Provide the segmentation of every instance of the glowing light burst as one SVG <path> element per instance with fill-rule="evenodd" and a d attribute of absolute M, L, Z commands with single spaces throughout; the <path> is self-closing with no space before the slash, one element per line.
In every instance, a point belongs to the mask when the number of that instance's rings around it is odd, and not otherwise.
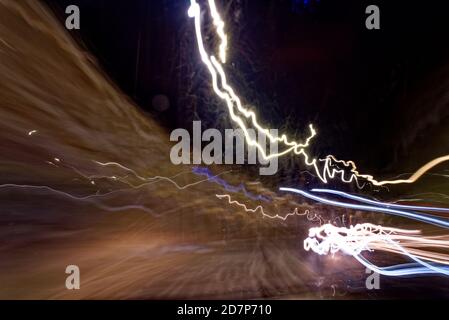
<path fill-rule="evenodd" d="M 271 135 L 268 129 L 264 128 L 258 121 L 255 112 L 243 107 L 241 100 L 235 92 L 233 88 L 227 83 L 227 78 L 224 70 L 222 64 L 226 62 L 226 52 L 228 44 L 227 37 L 224 30 L 225 25 L 218 11 L 214 0 L 208 0 L 209 10 L 218 36 L 221 42 L 219 48 L 219 56 L 221 63 L 213 55 L 209 55 L 205 48 L 202 32 L 201 17 L 201 8 L 196 0 L 191 0 L 191 4 L 188 13 L 189 17 L 194 18 L 195 24 L 195 31 L 199 53 L 212 78 L 212 86 L 213 90 L 218 97 L 225 101 L 231 118 L 243 131 L 246 140 L 249 145 L 257 148 L 264 159 L 268 160 L 275 157 L 280 157 L 291 152 L 304 157 L 305 164 L 312 167 L 321 181 L 327 183 L 329 179 L 333 179 L 337 176 L 345 183 L 357 182 L 358 177 L 364 179 L 377 186 L 381 186 L 391 184 L 412 183 L 419 179 L 423 174 L 435 166 L 441 163 L 449 160 L 449 155 L 432 160 L 417 171 L 408 179 L 404 179 L 380 181 L 376 180 L 372 175 L 362 174 L 358 171 L 356 164 L 352 161 L 348 161 L 338 160 L 335 156 L 330 155 L 323 159 L 318 160 L 310 156 L 305 150 L 317 133 L 312 124 L 309 125 L 310 134 L 303 144 L 291 140 L 284 134 L 279 137 Z M 282 142 L 286 147 L 286 149 L 277 153 L 267 154 L 260 144 L 250 136 L 245 121 L 250 121 L 251 125 L 268 137 L 271 142 Z M 344 165 L 344 169 L 333 168 L 334 163 Z M 345 178 L 348 167 L 350 172 L 349 177 Z M 318 162 L 322 162 L 322 167 L 321 169 Z M 219 81 L 222 88 L 219 87 Z"/>
<path fill-rule="evenodd" d="M 447 248 L 449 241 L 448 237 L 422 237 L 419 230 L 407 230 L 395 228 L 391 228 L 365 223 L 349 227 L 338 227 L 331 224 L 327 224 L 309 229 L 309 234 L 308 238 L 304 240 L 304 249 L 307 251 L 312 251 L 320 255 L 335 254 L 339 252 L 352 256 L 358 261 L 366 267 L 378 273 L 390 276 L 401 276 L 423 274 L 438 274 L 449 275 L 449 255 L 430 251 L 429 248 Z M 383 251 L 401 254 L 413 260 L 414 264 L 407 264 L 388 267 L 378 267 L 367 260 L 362 254 L 365 251 Z M 423 247 L 427 250 L 418 249 Z"/>

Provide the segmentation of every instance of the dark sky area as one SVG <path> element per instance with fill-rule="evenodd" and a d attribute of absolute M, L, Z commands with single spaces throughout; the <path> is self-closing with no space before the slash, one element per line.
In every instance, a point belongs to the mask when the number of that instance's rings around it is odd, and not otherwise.
<path fill-rule="evenodd" d="M 227 31 L 230 37 L 230 53 L 229 72 L 234 85 L 247 102 L 256 106 L 258 113 L 272 128 L 283 126 L 290 134 L 298 134 L 298 140 L 305 132 L 304 127 L 312 121 L 319 130 L 318 150 L 321 155 L 332 153 L 343 159 L 355 159 L 362 167 L 376 171 L 387 170 L 409 154 L 419 154 L 419 150 L 430 134 L 443 137 L 448 135 L 449 99 L 445 93 L 449 85 L 448 65 L 449 61 L 449 11 L 444 1 L 420 1 L 393 0 L 384 1 L 292 0 L 243 0 L 217 1 L 227 23 Z M 193 24 L 186 14 L 190 2 L 186 0 L 46 0 L 61 19 L 65 19 L 64 8 L 70 4 L 80 5 L 81 13 L 81 31 L 74 34 L 97 59 L 99 63 L 124 92 L 134 99 L 137 104 L 169 128 L 192 126 L 190 120 L 199 118 L 214 125 L 214 120 L 225 111 L 209 107 L 207 95 L 213 96 L 205 70 L 199 61 L 193 37 Z M 366 30 L 365 25 L 365 8 L 370 4 L 379 5 L 381 14 L 381 30 Z M 165 111 L 155 110 L 152 100 L 158 93 L 168 97 L 171 107 Z M 416 161 L 448 153 L 447 139 L 427 148 L 434 153 Z M 411 167 L 420 163 L 410 163 Z"/>

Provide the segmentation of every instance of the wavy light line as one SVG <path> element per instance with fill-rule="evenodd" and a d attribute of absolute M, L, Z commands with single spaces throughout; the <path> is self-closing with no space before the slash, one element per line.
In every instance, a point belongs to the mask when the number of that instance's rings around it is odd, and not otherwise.
<path fill-rule="evenodd" d="M 338 207 L 342 207 L 347 208 L 358 210 L 374 212 L 380 212 L 399 216 L 404 217 L 423 222 L 435 225 L 441 227 L 445 228 L 449 228 L 449 221 L 436 217 L 420 213 L 410 212 L 402 210 L 393 209 L 380 207 L 347 203 L 326 199 L 309 193 L 305 191 L 293 188 L 285 188 L 281 187 L 280 190 L 294 193 L 299 194 L 307 198 L 326 204 Z"/>
<path fill-rule="evenodd" d="M 412 183 L 419 179 L 423 174 L 438 164 L 449 160 L 449 155 L 432 160 L 417 171 L 408 179 L 379 181 L 374 179 L 373 175 L 362 174 L 358 171 L 357 167 L 353 161 L 345 161 L 336 159 L 332 154 L 323 159 L 319 159 L 325 164 L 322 169 L 319 168 L 317 159 L 310 157 L 305 150 L 309 145 L 310 141 L 315 137 L 316 131 L 312 125 L 309 124 L 310 134 L 305 143 L 299 143 L 294 141 L 290 141 L 284 133 L 280 138 L 270 134 L 269 130 L 260 125 L 254 112 L 243 107 L 240 99 L 232 88 L 227 82 L 227 78 L 221 63 L 216 59 L 214 55 L 209 56 L 205 48 L 201 28 L 201 9 L 196 0 L 191 0 L 191 4 L 188 13 L 189 17 L 194 18 L 195 24 L 195 30 L 198 48 L 202 61 L 206 66 L 212 78 L 212 86 L 214 91 L 218 97 L 226 102 L 231 119 L 243 130 L 245 138 L 248 144 L 255 147 L 259 150 L 261 156 L 266 160 L 276 157 L 280 157 L 293 151 L 297 155 L 302 155 L 307 166 L 313 167 L 318 177 L 322 182 L 327 183 L 329 179 L 334 179 L 337 175 L 344 183 L 350 183 L 360 178 L 366 179 L 374 185 L 379 186 L 390 184 Z M 256 129 L 265 134 L 271 142 L 281 142 L 288 148 L 280 152 L 267 155 L 264 148 L 255 140 L 249 135 L 248 130 L 242 118 L 237 115 L 236 111 L 244 116 Z M 226 62 L 227 37 L 224 31 L 225 25 L 218 12 L 214 0 L 208 1 L 210 11 L 217 33 L 221 40 L 219 48 L 219 56 L 222 63 Z M 331 168 L 334 163 L 342 164 L 346 167 L 350 167 L 350 173 L 349 178 L 345 178 L 346 169 Z M 219 76 L 221 85 L 224 91 L 220 90 L 218 83 Z"/>
<path fill-rule="evenodd" d="M 314 192 L 331 194 L 338 195 L 343 197 L 361 202 L 384 207 L 389 208 L 406 209 L 422 211 L 445 212 L 449 213 L 449 208 L 435 207 L 424 206 L 402 205 L 391 203 L 386 203 L 365 198 L 346 193 L 338 190 L 326 189 L 313 189 L 310 191 Z"/>
<path fill-rule="evenodd" d="M 265 217 L 272 219 L 280 219 L 284 221 L 287 220 L 288 217 L 296 215 L 297 216 L 307 216 L 307 219 L 311 221 L 316 221 L 316 218 L 320 219 L 316 215 L 316 213 L 314 216 L 310 216 L 310 211 L 305 209 L 304 213 L 300 213 L 298 212 L 298 208 L 295 208 L 294 211 L 283 216 L 276 214 L 274 215 L 265 213 L 265 212 L 262 206 L 260 205 L 253 209 L 247 207 L 246 205 L 235 200 L 232 200 L 230 195 L 226 194 L 221 195 L 217 194 L 216 193 L 216 197 L 219 199 L 227 199 L 229 204 L 232 205 L 236 205 L 244 209 L 245 211 L 246 212 L 255 213 L 259 210 L 262 214 L 264 218 Z"/>
<path fill-rule="evenodd" d="M 416 230 L 409 230 L 379 226 L 367 223 L 362 224 L 358 224 L 349 228 L 343 227 L 339 227 L 329 224 L 309 229 L 309 237 L 304 240 L 304 249 L 307 251 L 312 251 L 320 255 L 334 254 L 340 251 L 344 253 L 352 256 L 365 266 L 378 273 L 390 276 L 398 276 L 422 274 L 440 274 L 449 275 L 449 256 L 445 254 L 436 253 L 428 250 L 431 247 L 439 248 L 448 246 L 449 242 L 447 238 L 441 239 L 428 238 L 420 236 L 420 231 Z M 384 268 L 377 267 L 362 256 L 363 251 L 372 251 L 374 250 L 390 252 L 401 254 L 415 261 L 416 265 L 400 265 Z M 425 247 L 427 250 L 416 250 L 415 247 Z M 439 264 L 437 267 L 428 261 Z"/>
<path fill-rule="evenodd" d="M 330 155 L 325 159 L 319 161 L 325 161 L 328 159 L 332 159 L 330 160 L 338 163 L 342 163 L 346 166 L 351 166 L 350 173 L 351 171 L 353 176 L 365 179 L 370 182 L 374 185 L 379 186 L 399 184 L 410 184 L 416 182 L 420 178 L 427 172 L 434 167 L 444 162 L 449 161 L 449 155 L 442 156 L 434 159 L 427 163 L 419 169 L 407 179 L 387 180 L 383 181 L 379 181 L 375 179 L 372 175 L 365 174 L 361 174 L 357 171 L 357 167 L 353 161 L 345 161 L 336 159 L 334 156 Z"/>
<path fill-rule="evenodd" d="M 267 196 L 259 194 L 260 195 L 255 195 L 248 191 L 243 183 L 237 186 L 230 185 L 227 181 L 219 177 L 214 176 L 210 170 L 206 167 L 193 167 L 192 172 L 198 175 L 204 176 L 208 177 L 210 181 L 215 183 L 223 187 L 227 191 L 235 193 L 241 192 L 247 197 L 253 200 L 257 201 L 262 200 L 260 201 L 270 202 L 271 198 Z"/>
<path fill-rule="evenodd" d="M 417 262 L 413 264 L 404 264 L 396 265 L 388 267 L 379 267 L 373 264 L 361 255 L 357 255 L 353 257 L 366 267 L 379 274 L 390 276 L 410 276 L 414 275 L 437 274 L 441 274 L 449 276 L 449 267 L 445 266 L 435 266 L 429 263 L 425 262 L 420 259 L 410 257 Z"/>
<path fill-rule="evenodd" d="M 255 113 L 243 107 L 239 97 L 235 93 L 233 89 L 227 84 L 227 78 L 221 65 L 213 55 L 209 57 L 205 48 L 201 28 L 201 12 L 199 4 L 195 0 L 191 0 L 191 5 L 188 11 L 189 16 L 195 19 L 195 29 L 198 47 L 202 62 L 205 64 L 212 78 L 212 87 L 217 96 L 226 101 L 232 120 L 234 120 L 244 132 L 247 142 L 252 146 L 258 148 L 264 159 L 270 159 L 288 153 L 294 149 L 296 153 L 308 146 L 310 141 L 316 134 L 312 125 L 310 125 L 311 134 L 305 143 L 298 143 L 288 140 L 286 134 L 280 137 L 276 137 L 271 134 L 268 129 L 262 127 L 258 122 Z M 261 132 L 267 136 L 271 142 L 282 142 L 290 148 L 280 153 L 274 154 L 268 156 L 263 148 L 259 145 L 257 141 L 252 139 L 244 122 L 235 112 L 234 107 L 237 107 L 237 111 L 243 114 L 246 118 L 251 120 L 253 125 Z M 218 74 L 220 77 L 221 84 L 225 91 L 220 90 L 218 84 Z M 213 0 L 209 2 L 214 2 Z"/>

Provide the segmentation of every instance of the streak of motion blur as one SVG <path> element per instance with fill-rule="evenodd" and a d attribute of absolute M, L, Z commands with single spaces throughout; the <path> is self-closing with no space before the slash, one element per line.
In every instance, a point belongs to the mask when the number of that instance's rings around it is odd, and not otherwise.
<path fill-rule="evenodd" d="M 411 296 L 419 290 L 428 296 L 449 297 L 449 278 L 445 276 L 448 262 L 447 229 L 413 220 L 373 212 L 321 204 L 265 184 L 240 168 L 223 166 L 176 166 L 171 163 L 169 132 L 132 102 L 100 69 L 91 55 L 80 48 L 49 9 L 42 2 L 33 0 L 0 0 L 0 298 L 19 299 L 102 299 L 231 298 L 366 298 L 372 294 L 365 287 L 366 267 L 384 274 L 377 297 Z M 416 206 L 448 208 L 448 199 L 435 192 L 430 195 L 403 196 L 390 201 L 411 202 L 409 210 L 416 211 Z M 213 0 L 209 2 L 220 43 L 218 56 L 222 63 L 229 61 L 224 23 Z M 66 267 L 75 264 L 81 269 L 81 290 L 65 289 Z M 309 139 L 297 144 L 282 138 L 289 149 L 303 155 L 310 139 L 316 135 L 311 125 Z M 345 174 L 335 161 L 325 160 L 326 166 L 338 168 L 323 175 L 317 170 L 318 181 Z M 401 275 L 405 267 L 411 275 L 431 274 L 432 281 L 422 277 L 404 278 L 387 276 L 391 274 Z M 443 221 L 448 215 L 443 210 L 423 217 Z M 352 172 L 347 182 L 355 181 L 352 163 L 340 163 Z M 193 0 L 190 16 L 200 15 Z M 404 249 L 420 261 L 409 261 Z M 409 265 L 409 262 L 423 262 L 427 265 Z"/>
<path fill-rule="evenodd" d="M 449 155 L 440 157 L 430 161 L 406 179 L 379 181 L 375 180 L 373 176 L 359 173 L 354 162 L 337 160 L 334 156 L 327 156 L 324 160 L 324 167 L 321 171 L 315 158 L 309 161 L 310 157 L 306 151 L 310 141 L 316 134 L 315 129 L 310 125 L 311 134 L 304 144 L 291 141 L 284 135 L 279 138 L 270 136 L 268 129 L 264 128 L 259 124 L 254 111 L 250 111 L 243 106 L 240 99 L 227 82 L 225 71 L 213 54 L 209 56 L 205 48 L 202 32 L 201 13 L 201 8 L 196 0 L 191 0 L 191 6 L 188 12 L 189 16 L 195 19 L 195 29 L 199 51 L 203 62 L 210 72 L 214 92 L 227 103 L 230 116 L 244 132 L 248 145 L 255 145 L 266 159 L 274 157 L 280 157 L 292 151 L 296 154 L 304 157 L 305 164 L 312 167 L 317 175 L 323 183 L 328 183 L 327 177 L 333 178 L 339 174 L 342 181 L 346 183 L 356 182 L 358 187 L 358 178 L 365 179 L 374 186 L 378 186 L 413 183 L 435 166 L 449 160 Z M 354 257 L 365 266 L 375 272 L 385 275 L 399 276 L 431 273 L 449 276 L 449 269 L 444 266 L 434 266 L 424 261 L 440 256 L 444 261 L 449 260 L 449 256 L 441 253 L 436 254 L 426 253 L 419 257 L 413 254 L 402 246 L 392 235 L 395 231 L 385 232 L 383 227 L 374 228 L 378 233 L 372 232 L 370 227 L 361 226 L 362 232 L 356 232 L 355 237 L 358 241 L 354 240 L 351 232 L 358 230 L 360 225 L 355 227 L 351 225 L 349 231 L 329 231 L 336 229 L 331 225 L 325 225 L 323 230 L 325 235 L 318 239 L 310 239 L 322 233 L 312 228 L 309 232 L 309 237 L 304 244 L 306 250 L 311 249 L 319 254 L 334 253 L 340 250 Z M 362 251 L 370 249 L 371 238 L 393 245 L 398 249 L 395 251 L 413 260 L 418 266 L 409 267 L 393 266 L 388 268 L 396 268 L 401 270 L 387 270 L 371 264 L 359 256 Z M 280 188 L 281 191 L 292 192 L 323 203 L 353 209 L 394 214 L 449 229 L 449 219 L 440 219 L 423 214 L 388 208 L 387 204 L 375 203 L 381 206 L 351 205 L 324 199 L 301 190 L 290 188 Z M 251 138 L 243 119 L 236 114 L 242 113 L 258 131 L 263 132 L 271 139 L 284 143 L 288 148 L 284 151 L 268 155 L 263 152 L 263 147 L 256 140 Z M 225 57 L 227 42 L 227 38 L 223 30 L 224 23 L 217 11 L 214 0 L 208 0 L 209 9 L 214 24 L 217 28 L 217 33 L 221 41 L 219 53 L 222 63 L 225 63 Z M 351 167 L 349 179 L 345 179 L 345 169 L 338 169 L 332 168 L 332 163 L 341 163 L 346 167 Z M 413 206 L 417 210 L 427 209 L 431 211 L 449 212 L 449 208 L 440 208 Z M 370 200 L 336 191 L 331 192 L 364 202 L 370 202 Z M 423 242 L 430 246 L 430 242 L 418 235 L 415 235 L 417 243 L 422 247 Z M 439 242 L 437 248 L 449 248 L 449 243 L 446 239 Z M 272 217 L 263 213 L 260 206 L 253 210 L 247 209 L 245 205 L 239 204 L 244 207 L 245 211 L 255 211 L 260 208 L 264 216 Z M 274 216 L 283 220 L 292 214 L 288 214 L 284 218 L 278 215 Z M 225 90 L 219 90 L 218 81 Z M 377 250 L 388 250 L 377 246 Z M 399 232 L 407 233 L 406 229 Z M 359 240 L 363 244 L 357 244 Z M 230 204 L 234 203 L 229 199 Z M 353 247 L 356 241 L 355 250 Z M 221 199 L 223 196 L 217 195 Z M 399 205 L 395 207 L 404 207 Z"/>

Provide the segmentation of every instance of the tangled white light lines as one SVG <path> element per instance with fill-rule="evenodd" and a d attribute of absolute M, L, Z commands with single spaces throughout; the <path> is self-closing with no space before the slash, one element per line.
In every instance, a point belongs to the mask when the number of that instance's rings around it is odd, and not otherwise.
<path fill-rule="evenodd" d="M 327 183 L 329 179 L 333 179 L 338 176 L 342 182 L 347 183 L 356 182 L 359 187 L 358 178 L 364 179 L 377 186 L 406 183 L 412 183 L 419 179 L 423 174 L 435 166 L 441 163 L 449 160 L 449 155 L 434 159 L 422 167 L 407 179 L 379 181 L 375 179 L 372 175 L 362 174 L 358 171 L 357 167 L 353 161 L 347 161 L 339 160 L 331 154 L 323 159 L 312 158 L 305 150 L 317 133 L 312 124 L 309 125 L 310 134 L 303 144 L 289 139 L 284 134 L 279 137 L 272 136 L 268 129 L 264 128 L 258 121 L 255 112 L 244 107 L 239 97 L 231 86 L 227 82 L 227 78 L 222 63 L 226 63 L 226 53 L 228 45 L 227 37 L 224 30 L 225 25 L 218 11 L 214 0 L 208 0 L 210 14 L 218 36 L 220 38 L 219 53 L 219 61 L 215 58 L 214 54 L 209 54 L 205 48 L 202 31 L 201 14 L 201 8 L 196 0 L 191 0 L 191 4 L 187 14 L 195 20 L 195 31 L 198 48 L 202 61 L 206 66 L 211 76 L 213 90 L 218 97 L 225 101 L 231 118 L 243 131 L 246 140 L 249 145 L 257 148 L 264 159 L 268 160 L 275 157 L 280 157 L 291 152 L 304 157 L 305 164 L 313 168 L 317 176 L 323 183 Z M 287 148 L 277 153 L 272 153 L 268 155 L 263 147 L 255 140 L 251 136 L 248 132 L 248 128 L 244 122 L 249 121 L 252 126 L 269 138 L 270 142 L 282 142 Z M 339 165 L 343 165 L 345 168 L 334 168 Z M 319 162 L 323 163 L 320 169 Z"/>
<path fill-rule="evenodd" d="M 312 251 L 320 255 L 335 254 L 339 252 L 352 256 L 365 266 L 378 273 L 390 276 L 400 276 L 422 274 L 430 274 L 428 273 L 449 275 L 449 255 L 446 253 L 438 252 L 435 250 L 447 249 L 449 245 L 449 235 L 442 236 L 424 237 L 419 230 L 409 230 L 379 226 L 367 223 L 348 227 L 338 227 L 331 224 L 326 224 L 318 227 L 310 228 L 308 238 L 304 240 L 304 249 L 307 251 Z M 375 251 L 373 250 L 401 254 L 411 259 L 416 263 L 410 264 L 398 265 L 390 267 L 379 267 L 373 264 L 363 257 L 362 253 L 365 251 Z"/>
<path fill-rule="evenodd" d="M 218 11 L 214 0 L 208 0 L 209 12 L 217 34 L 220 39 L 218 59 L 206 50 L 202 29 L 202 8 L 196 0 L 192 0 L 187 14 L 194 19 L 197 44 L 201 59 L 209 72 L 212 80 L 212 87 L 215 94 L 226 103 L 231 119 L 242 129 L 248 145 L 256 147 L 263 158 L 267 160 L 285 155 L 291 152 L 297 155 L 302 156 L 306 165 L 312 168 L 318 178 L 324 183 L 337 177 L 344 183 L 356 182 L 360 189 L 358 178 L 369 182 L 373 185 L 378 186 L 414 183 L 433 167 L 449 160 L 449 154 L 432 160 L 420 168 L 407 179 L 401 179 L 378 181 L 371 175 L 359 173 L 355 162 L 339 160 L 334 155 L 329 155 L 323 159 L 316 159 L 309 155 L 306 150 L 317 133 L 313 125 L 309 125 L 310 134 L 303 143 L 296 142 L 283 134 L 279 137 L 271 135 L 268 129 L 260 124 L 254 111 L 244 107 L 240 98 L 228 82 L 223 65 L 226 61 L 226 53 L 228 42 L 225 30 L 225 25 Z M 340 228 L 330 224 L 326 224 L 319 227 L 310 229 L 309 236 L 304 242 L 304 248 L 322 255 L 342 252 L 352 256 L 365 266 L 375 271 L 386 275 L 395 276 L 435 273 L 449 275 L 449 255 L 445 251 L 449 246 L 449 236 L 440 236 L 430 237 L 422 236 L 419 230 L 408 230 L 384 227 L 365 223 L 354 226 Z M 358 205 L 325 199 L 303 191 L 289 188 L 281 188 L 281 190 L 295 192 L 324 203 L 333 205 L 378 212 L 394 214 L 448 228 L 449 223 L 443 219 L 419 213 L 407 212 L 390 208 L 376 203 L 376 206 Z M 363 256 L 363 252 L 372 250 L 383 251 L 403 255 L 413 260 L 415 264 L 400 265 L 389 267 L 378 267 L 370 262 Z M 248 132 L 249 127 L 255 128 L 266 136 L 272 142 L 281 142 L 283 146 L 278 153 L 267 154 L 265 150 Z M 297 210 L 284 216 L 267 214 L 261 205 L 252 210 L 244 204 L 231 199 L 230 195 L 215 195 L 220 199 L 227 199 L 229 204 L 237 205 L 247 212 L 261 212 L 264 217 L 275 218 L 284 220 L 293 215 L 300 215 Z"/>
<path fill-rule="evenodd" d="M 223 68 L 220 62 L 216 59 L 214 55 L 209 55 L 205 48 L 202 32 L 201 17 L 201 9 L 198 3 L 194 0 L 192 0 L 188 13 L 190 17 L 194 18 L 195 22 L 195 28 L 197 43 L 202 62 L 205 64 L 212 78 L 212 87 L 217 96 L 226 102 L 232 120 L 236 122 L 243 131 L 246 139 L 249 145 L 254 146 L 260 151 L 264 159 L 269 159 L 283 155 L 293 151 L 298 154 L 303 153 L 304 148 L 308 147 L 310 140 L 317 134 L 312 125 L 309 126 L 311 133 L 304 143 L 298 143 L 293 141 L 289 141 L 286 135 L 279 137 L 274 136 L 265 128 L 260 125 L 254 112 L 243 107 L 242 102 L 235 92 L 233 88 L 228 85 L 226 76 Z M 244 120 L 236 113 L 242 114 L 247 119 L 251 120 L 252 125 L 259 131 L 263 133 L 269 138 L 271 142 L 283 142 L 288 148 L 282 152 L 268 155 L 256 140 L 252 139 Z M 217 22 L 217 24 L 223 26 L 219 29 L 223 31 L 224 24 Z M 219 83 L 219 79 L 223 90 L 219 88 Z M 214 9 L 212 11 L 216 10 L 215 4 L 213 4 Z M 209 3 L 214 3 L 214 1 L 210 0 Z M 220 46 L 223 47 L 223 41 Z"/>

